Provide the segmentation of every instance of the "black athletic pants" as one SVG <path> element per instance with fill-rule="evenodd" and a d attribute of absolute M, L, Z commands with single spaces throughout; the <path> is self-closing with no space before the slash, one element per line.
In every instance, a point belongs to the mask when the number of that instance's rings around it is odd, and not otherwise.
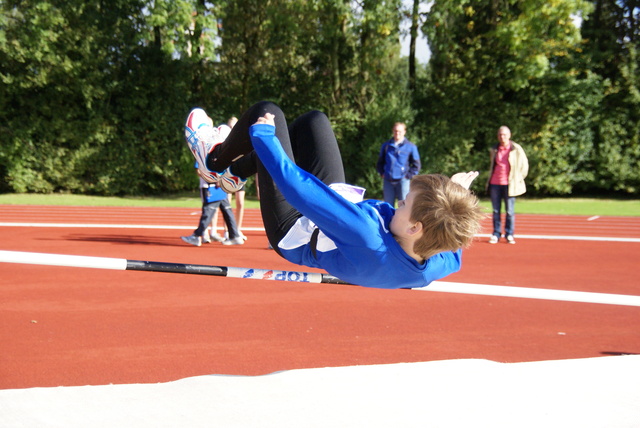
<path fill-rule="evenodd" d="M 268 239 L 274 249 L 279 253 L 278 244 L 301 215 L 296 209 L 287 202 L 258 158 L 252 146 L 249 135 L 249 127 L 268 112 L 275 115 L 276 134 L 285 152 L 299 167 L 315 176 L 326 184 L 345 182 L 343 163 L 336 138 L 326 115 L 318 111 L 311 111 L 299 117 L 289 127 L 281 109 L 275 103 L 263 101 L 252 106 L 242 115 L 223 144 L 219 145 L 207 158 L 207 166 L 210 170 L 220 172 L 230 166 L 233 174 L 245 178 L 258 173 L 258 182 L 262 216 Z"/>

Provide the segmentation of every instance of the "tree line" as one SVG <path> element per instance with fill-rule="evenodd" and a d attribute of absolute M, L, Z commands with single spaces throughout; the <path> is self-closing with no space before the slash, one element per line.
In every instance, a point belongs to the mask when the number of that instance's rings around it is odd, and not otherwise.
<path fill-rule="evenodd" d="M 400 0 L 125 0 L 4 0 L 0 5 L 0 192 L 69 192 L 102 195 L 129 195 L 169 193 L 196 188 L 192 159 L 184 144 L 183 123 L 190 108 L 200 105 L 220 124 L 263 98 L 279 103 L 290 119 L 313 108 L 326 112 L 332 122 L 341 147 L 349 183 L 367 187 L 369 197 L 380 197 L 381 181 L 374 169 L 379 149 L 397 120 L 407 123 L 409 138 L 419 146 L 424 171 L 450 174 L 462 170 L 480 170 L 485 180 L 488 173 L 488 148 L 495 144 L 498 126 L 510 126 L 514 140 L 524 146 L 531 164 L 528 182 L 530 194 L 551 195 L 598 193 L 637 195 L 640 183 L 640 75 L 638 53 L 640 7 L 635 0 L 414 0 L 408 5 Z M 419 34 L 427 35 L 431 56 L 427 65 L 415 59 L 415 43 Z M 400 38 L 405 30 L 412 39 L 409 57 L 400 55 Z M 484 184 L 482 178 L 475 185 L 480 192 Z"/>

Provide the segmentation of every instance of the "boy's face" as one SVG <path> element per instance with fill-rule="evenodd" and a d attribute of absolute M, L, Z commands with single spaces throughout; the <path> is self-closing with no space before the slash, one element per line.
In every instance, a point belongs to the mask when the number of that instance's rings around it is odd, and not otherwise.
<path fill-rule="evenodd" d="M 406 235 L 408 230 L 415 222 L 411 220 L 411 215 L 413 203 L 415 195 L 415 191 L 411 190 L 407 195 L 404 201 L 399 201 L 398 206 L 393 217 L 392 218 L 390 224 L 390 230 L 393 235 L 402 237 Z"/>

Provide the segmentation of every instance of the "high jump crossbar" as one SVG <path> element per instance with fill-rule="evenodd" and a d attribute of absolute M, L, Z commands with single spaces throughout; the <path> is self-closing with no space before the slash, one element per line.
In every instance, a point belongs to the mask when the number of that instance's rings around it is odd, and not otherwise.
<path fill-rule="evenodd" d="M 221 276 L 235 278 L 260 279 L 304 283 L 326 283 L 352 285 L 329 274 L 276 270 L 187 264 L 131 260 L 112 258 L 11 251 L 0 250 L 0 262 L 25 264 L 121 270 L 131 270 Z M 447 282 L 432 282 L 428 287 L 414 288 L 413 290 L 495 296 L 591 303 L 619 305 L 640 307 L 640 296 L 534 288 Z"/>
<path fill-rule="evenodd" d="M 144 271 L 188 274 L 209 275 L 236 278 L 271 280 L 310 283 L 326 283 L 352 285 L 331 275 L 323 273 L 289 271 L 270 269 L 264 269 L 188 264 L 134 260 L 115 258 L 67 255 L 45 253 L 10 251 L 0 250 L 0 262 L 10 263 L 102 269 Z"/>

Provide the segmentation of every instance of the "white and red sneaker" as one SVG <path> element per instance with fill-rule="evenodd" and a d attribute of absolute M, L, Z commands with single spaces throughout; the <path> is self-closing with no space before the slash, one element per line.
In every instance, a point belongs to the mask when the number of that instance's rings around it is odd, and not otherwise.
<path fill-rule="evenodd" d="M 206 166 L 206 160 L 207 156 L 218 144 L 222 143 L 224 139 L 220 134 L 218 128 L 213 126 L 213 122 L 202 108 L 195 108 L 189 113 L 185 127 L 185 136 L 187 145 L 196 160 L 199 175 L 206 181 L 210 183 L 217 183 L 221 174 L 209 170 Z"/>
<path fill-rule="evenodd" d="M 219 187 L 227 193 L 234 193 L 242 189 L 246 182 L 246 179 L 243 179 L 231 173 L 230 168 L 227 168 L 218 178 L 218 183 Z"/>

